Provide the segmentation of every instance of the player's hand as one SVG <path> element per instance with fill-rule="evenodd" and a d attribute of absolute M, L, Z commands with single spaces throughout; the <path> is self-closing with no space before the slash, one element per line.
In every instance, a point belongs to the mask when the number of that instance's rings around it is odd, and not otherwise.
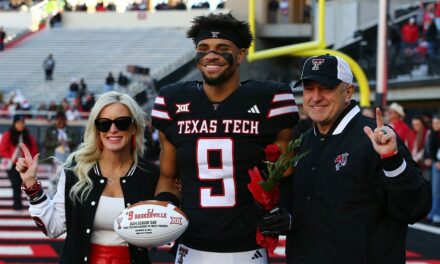
<path fill-rule="evenodd" d="M 24 184 L 28 187 L 33 186 L 36 182 L 37 181 L 36 176 L 38 165 L 38 158 L 40 154 L 39 153 L 32 157 L 29 150 L 26 146 L 25 144 L 21 143 L 19 146 L 24 154 L 24 157 L 18 158 L 16 165 L 16 170 L 19 172 Z"/>
<path fill-rule="evenodd" d="M 365 126 L 364 131 L 370 139 L 376 152 L 381 156 L 387 154 L 395 152 L 397 149 L 397 141 L 395 132 L 389 127 L 384 125 L 381 109 L 376 108 L 376 121 L 377 127 L 373 130 L 369 127 Z"/>
<path fill-rule="evenodd" d="M 264 235 L 282 235 L 286 234 L 290 231 L 292 227 L 293 219 L 290 213 L 288 213 L 285 209 L 277 207 L 269 212 L 268 214 L 264 215 L 259 225 L 260 232 Z"/>

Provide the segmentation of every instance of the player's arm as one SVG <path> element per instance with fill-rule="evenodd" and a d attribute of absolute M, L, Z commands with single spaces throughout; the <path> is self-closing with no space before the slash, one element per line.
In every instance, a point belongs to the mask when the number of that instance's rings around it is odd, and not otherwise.
<path fill-rule="evenodd" d="M 161 146 L 160 159 L 160 174 L 155 193 L 155 199 L 169 201 L 178 206 L 180 194 L 176 181 L 178 177 L 177 162 L 177 154 L 176 149 L 174 146 L 166 137 L 160 130 L 159 132 L 159 141 Z"/>

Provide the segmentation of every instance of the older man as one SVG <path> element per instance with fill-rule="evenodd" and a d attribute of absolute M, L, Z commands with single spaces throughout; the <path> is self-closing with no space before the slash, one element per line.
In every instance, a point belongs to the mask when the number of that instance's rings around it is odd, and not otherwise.
<path fill-rule="evenodd" d="M 363 116 L 358 105 L 351 99 L 354 92 L 352 72 L 347 62 L 340 57 L 329 55 L 308 58 L 304 63 L 301 79 L 295 84 L 303 86 L 304 110 L 314 122 L 314 127 L 305 133 L 300 148 L 300 152 L 309 153 L 298 161 L 295 166 L 289 199 L 282 201 L 289 213 L 282 210 L 267 216 L 261 225 L 262 231 L 267 234 L 287 233 L 287 263 L 331 264 L 348 263 L 405 263 L 405 241 L 408 224 L 414 223 L 426 215 L 431 205 L 431 196 L 428 184 L 423 180 L 421 173 L 408 150 L 390 127 L 384 126 L 381 111 L 376 109 L 376 121 Z"/>
<path fill-rule="evenodd" d="M 407 147 L 408 145 L 410 140 L 413 132 L 412 131 L 408 125 L 403 120 L 405 116 L 404 108 L 399 104 L 394 102 L 395 103 L 390 104 L 388 107 L 387 111 L 385 113 L 385 117 L 389 125 L 393 128 L 396 133 L 404 142 Z"/>

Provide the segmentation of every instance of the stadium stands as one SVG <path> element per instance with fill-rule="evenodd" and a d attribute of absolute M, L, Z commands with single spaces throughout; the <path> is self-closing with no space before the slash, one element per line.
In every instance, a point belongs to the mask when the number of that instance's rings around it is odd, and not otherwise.
<path fill-rule="evenodd" d="M 28 32 L 29 32 L 29 30 L 24 28 L 12 28 L 8 27 L 6 28 L 5 29 L 6 35 L 5 44 L 7 44 L 15 39 L 19 38 L 20 37 Z"/>
<path fill-rule="evenodd" d="M 138 65 L 150 68 L 151 77 L 159 79 L 171 73 L 191 60 L 194 54 L 192 41 L 186 39 L 184 29 L 174 28 L 116 29 L 105 28 L 97 29 L 79 29 L 54 28 L 44 30 L 32 36 L 13 48 L 0 53 L 0 90 L 5 91 L 19 89 L 34 107 L 41 102 L 48 102 L 53 100 L 58 102 L 67 95 L 71 78 L 84 78 L 88 85 L 88 90 L 97 93 L 102 92 L 105 78 L 110 71 L 117 75 L 119 71 L 126 72 L 126 65 Z M 44 78 L 43 61 L 49 53 L 53 54 L 56 64 L 53 81 L 46 82 Z"/>

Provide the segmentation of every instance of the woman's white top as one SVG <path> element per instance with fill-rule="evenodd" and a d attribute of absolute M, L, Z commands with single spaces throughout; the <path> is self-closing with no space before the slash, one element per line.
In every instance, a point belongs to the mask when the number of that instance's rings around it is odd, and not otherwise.
<path fill-rule="evenodd" d="M 127 242 L 117 235 L 113 228 L 114 221 L 124 208 L 124 197 L 117 197 L 101 196 L 98 205 L 97 210 L 95 215 L 93 231 L 91 238 L 91 243 L 95 244 L 106 245 L 128 245 Z"/>

